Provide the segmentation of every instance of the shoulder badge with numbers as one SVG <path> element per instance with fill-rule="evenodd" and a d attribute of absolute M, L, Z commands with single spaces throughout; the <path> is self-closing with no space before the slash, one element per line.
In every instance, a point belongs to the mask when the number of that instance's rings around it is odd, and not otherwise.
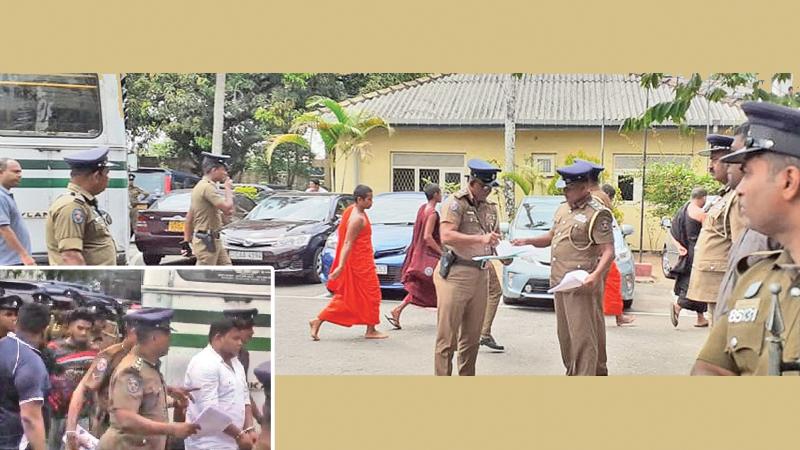
<path fill-rule="evenodd" d="M 137 376 L 130 376 L 127 380 L 127 390 L 131 395 L 136 394 L 140 392 L 141 388 L 141 382 Z"/>
<path fill-rule="evenodd" d="M 84 211 L 80 208 L 75 208 L 71 213 L 71 218 L 73 222 L 74 223 L 80 225 L 84 223 L 86 219 L 86 215 Z"/>

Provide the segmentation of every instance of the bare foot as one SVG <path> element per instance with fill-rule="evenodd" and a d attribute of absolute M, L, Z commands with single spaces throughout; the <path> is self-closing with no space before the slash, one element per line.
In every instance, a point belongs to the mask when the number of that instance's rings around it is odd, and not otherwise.
<path fill-rule="evenodd" d="M 637 317 L 623 314 L 617 316 L 616 315 L 616 320 L 617 326 L 621 326 L 633 323 Z"/>
<path fill-rule="evenodd" d="M 390 317 L 386 317 L 389 322 L 394 328 L 398 330 L 402 329 L 401 325 L 400 324 L 400 317 L 401 311 L 399 311 L 395 308 L 390 311 Z"/>
<path fill-rule="evenodd" d="M 309 321 L 310 331 L 310 335 L 313 341 L 318 341 L 320 340 L 318 335 L 322 322 L 319 318 Z"/>
<path fill-rule="evenodd" d="M 384 339 L 390 337 L 386 334 L 380 332 L 375 329 L 372 330 L 368 330 L 365 335 L 366 340 L 367 339 Z"/>
<path fill-rule="evenodd" d="M 709 323 L 709 321 L 704 318 L 702 320 L 698 318 L 697 323 L 693 326 L 698 327 L 708 327 Z"/>

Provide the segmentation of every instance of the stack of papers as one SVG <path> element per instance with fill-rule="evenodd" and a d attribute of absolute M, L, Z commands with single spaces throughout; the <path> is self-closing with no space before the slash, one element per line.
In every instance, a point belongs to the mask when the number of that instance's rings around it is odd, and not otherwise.
<path fill-rule="evenodd" d="M 473 260 L 477 261 L 499 259 L 506 259 L 524 256 L 536 251 L 536 247 L 531 245 L 519 246 L 514 246 L 510 241 L 504 240 L 499 242 L 498 246 L 496 248 L 496 255 L 474 257 Z"/>
<path fill-rule="evenodd" d="M 582 286 L 589 274 L 586 270 L 576 270 L 566 273 L 558 285 L 546 291 L 550 293 L 560 292 L 570 290 Z"/>

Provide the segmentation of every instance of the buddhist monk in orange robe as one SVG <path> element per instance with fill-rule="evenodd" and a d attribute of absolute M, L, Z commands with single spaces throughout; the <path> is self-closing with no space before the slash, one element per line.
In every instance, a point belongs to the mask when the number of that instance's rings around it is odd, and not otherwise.
<path fill-rule="evenodd" d="M 319 313 L 318 317 L 309 322 L 312 340 L 319 340 L 319 331 L 322 324 L 328 322 L 347 327 L 355 325 L 367 325 L 365 339 L 381 339 L 389 336 L 376 330 L 379 319 L 381 296 L 380 286 L 376 271 L 371 236 L 371 225 L 365 211 L 372 206 L 372 189 L 360 184 L 353 192 L 357 202 L 345 210 L 338 230 L 339 239 L 334 260 L 329 277 L 328 288 L 334 295 L 329 304 Z"/>

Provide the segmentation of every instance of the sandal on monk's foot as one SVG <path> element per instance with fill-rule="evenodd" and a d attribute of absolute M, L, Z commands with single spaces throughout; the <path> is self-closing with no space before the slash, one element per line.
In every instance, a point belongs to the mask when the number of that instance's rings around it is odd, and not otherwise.
<path fill-rule="evenodd" d="M 390 324 L 394 327 L 394 329 L 398 330 L 402 329 L 398 320 L 391 316 L 385 314 L 385 317 Z"/>

